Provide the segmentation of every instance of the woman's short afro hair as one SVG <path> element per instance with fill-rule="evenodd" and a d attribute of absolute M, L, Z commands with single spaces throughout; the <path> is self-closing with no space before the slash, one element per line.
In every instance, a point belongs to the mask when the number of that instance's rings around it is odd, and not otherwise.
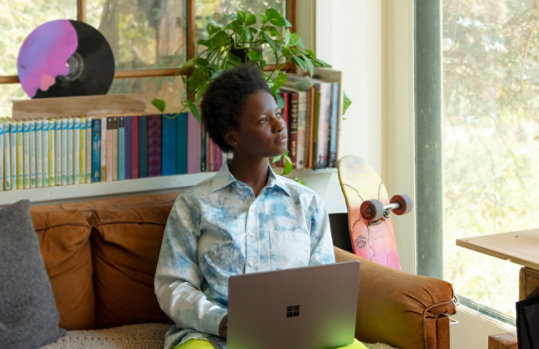
<path fill-rule="evenodd" d="M 201 104 L 201 113 L 202 121 L 206 130 L 213 141 L 221 149 L 226 152 L 233 150 L 226 142 L 224 138 L 225 133 L 238 127 L 238 120 L 242 113 L 247 98 L 252 94 L 262 90 L 272 94 L 261 72 L 256 66 L 246 64 L 236 68 L 224 72 L 208 86 L 203 96 Z"/>

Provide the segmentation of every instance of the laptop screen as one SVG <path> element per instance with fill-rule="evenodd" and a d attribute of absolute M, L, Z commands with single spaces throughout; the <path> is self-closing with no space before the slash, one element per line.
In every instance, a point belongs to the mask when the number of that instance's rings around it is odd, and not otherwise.
<path fill-rule="evenodd" d="M 262 349 L 289 348 L 306 349 L 334 347 L 350 344 L 354 338 L 359 278 L 359 261 L 339 263 L 233 276 L 229 278 L 229 297 L 228 312 L 227 349 Z"/>

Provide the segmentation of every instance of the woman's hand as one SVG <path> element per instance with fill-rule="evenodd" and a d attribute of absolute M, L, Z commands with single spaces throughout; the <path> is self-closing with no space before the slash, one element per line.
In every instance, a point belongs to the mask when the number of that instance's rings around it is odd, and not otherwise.
<path fill-rule="evenodd" d="M 225 338 L 227 337 L 227 315 L 225 315 L 221 321 L 218 329 L 219 335 L 220 337 Z"/>

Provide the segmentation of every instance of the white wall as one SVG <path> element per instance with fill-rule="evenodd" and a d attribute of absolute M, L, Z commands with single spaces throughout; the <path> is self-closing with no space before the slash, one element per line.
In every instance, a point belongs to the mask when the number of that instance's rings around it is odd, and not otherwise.
<path fill-rule="evenodd" d="M 298 0 L 297 4 L 298 30 L 306 45 L 314 49 L 319 57 L 331 64 L 335 69 L 343 71 L 344 91 L 353 102 L 341 123 L 340 155 L 353 154 L 366 159 L 381 175 L 390 195 L 404 192 L 414 197 L 413 172 L 413 49 L 412 42 L 413 32 L 411 6 L 412 0 L 389 1 L 326 0 L 306 1 Z M 415 252 L 414 215 L 407 215 L 393 220 L 403 270 L 415 272 Z M 333 190 L 341 192 L 337 180 L 332 180 Z M 330 207 L 340 207 L 336 202 L 326 201 Z M 315 25 L 309 24 L 308 19 L 315 20 Z M 396 49 L 400 51 L 399 55 L 392 54 Z"/>
<path fill-rule="evenodd" d="M 329 63 L 336 69 L 343 71 L 343 90 L 353 102 L 341 123 L 341 136 L 339 141 L 340 155 L 352 154 L 357 155 L 365 159 L 380 173 L 382 168 L 382 139 L 381 135 L 382 121 L 382 48 L 381 1 L 371 1 L 343 0 L 337 1 L 327 0 L 316 0 L 316 50 L 317 56 Z"/>

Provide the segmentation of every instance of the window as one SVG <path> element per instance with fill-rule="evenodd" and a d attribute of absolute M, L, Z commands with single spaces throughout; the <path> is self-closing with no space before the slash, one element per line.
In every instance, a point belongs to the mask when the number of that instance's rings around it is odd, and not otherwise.
<path fill-rule="evenodd" d="M 537 1 L 521 0 L 489 0 L 469 1 L 443 0 L 443 33 L 442 37 L 443 67 L 443 184 L 444 278 L 451 281 L 462 302 L 512 324 L 515 314 L 515 303 L 518 299 L 518 265 L 455 246 L 455 239 L 470 236 L 508 232 L 539 227 L 539 166 L 539 13 Z"/>
<path fill-rule="evenodd" d="M 86 22 L 99 30 L 106 38 L 112 48 L 115 59 L 115 78 L 108 93 L 143 93 L 149 101 L 156 97 L 166 100 L 169 107 L 179 106 L 183 88 L 180 79 L 175 76 L 177 69 L 194 51 L 195 40 L 201 35 L 202 30 L 210 20 L 218 22 L 228 14 L 239 9 L 246 11 L 261 11 L 271 6 L 287 16 L 294 23 L 293 9 L 295 8 L 295 0 L 268 0 L 257 2 L 242 0 L 229 1 L 213 0 L 187 0 L 183 1 L 167 0 L 156 2 L 148 2 L 132 0 L 99 0 L 95 1 L 71 0 L 53 0 L 47 1 L 21 0 L 16 3 L 8 2 L 0 3 L 0 30 L 3 34 L 0 40 L 5 52 L 0 58 L 0 116 L 11 116 L 11 101 L 19 99 L 28 99 L 18 82 L 16 62 L 20 47 L 28 34 L 40 24 L 55 19 L 76 19 Z"/>

